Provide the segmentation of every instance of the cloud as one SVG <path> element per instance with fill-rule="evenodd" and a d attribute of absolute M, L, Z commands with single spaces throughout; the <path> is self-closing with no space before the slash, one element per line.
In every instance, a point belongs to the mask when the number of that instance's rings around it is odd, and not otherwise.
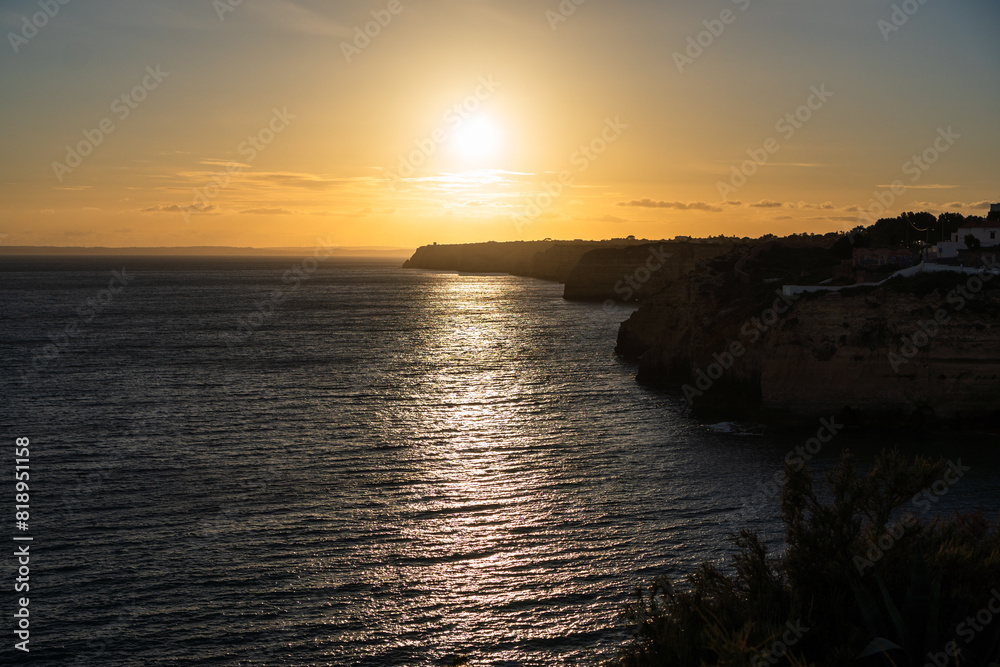
<path fill-rule="evenodd" d="M 254 209 L 249 209 L 240 211 L 239 214 L 252 215 L 290 215 L 294 212 L 287 209 L 279 208 L 256 208 Z"/>
<path fill-rule="evenodd" d="M 289 32 L 332 37 L 347 37 L 353 35 L 350 27 L 338 23 L 327 18 L 322 14 L 308 9 L 288 0 L 271 0 L 265 3 L 247 3 L 250 12 L 254 13 L 270 28 L 275 27 Z"/>
<path fill-rule="evenodd" d="M 210 158 L 204 158 L 197 163 L 201 164 L 226 168 L 232 167 L 230 168 L 234 169 L 238 168 L 243 169 L 252 168 L 252 165 L 231 160 L 226 160 Z"/>
<path fill-rule="evenodd" d="M 955 185 L 935 184 L 924 184 L 922 185 L 906 185 L 906 189 L 953 189 L 959 187 Z M 887 185 L 878 185 L 875 187 L 884 188 L 889 188 L 898 187 L 898 185 L 889 184 Z"/>
<path fill-rule="evenodd" d="M 989 210 L 992 202 L 984 200 L 984 201 L 970 203 L 958 202 L 951 202 L 943 205 L 945 208 L 960 209 Z"/>
<path fill-rule="evenodd" d="M 689 203 L 677 202 L 657 201 L 647 198 L 639 200 L 633 200 L 626 202 L 619 202 L 617 206 L 655 208 L 663 208 L 681 210 L 697 210 L 713 212 L 719 212 L 723 210 L 719 207 L 705 202 L 693 202 Z"/>
<path fill-rule="evenodd" d="M 396 212 L 395 208 L 377 210 L 367 207 L 362 209 L 349 211 L 309 211 L 303 214 L 318 216 L 323 216 L 340 217 L 354 219 L 361 217 L 365 217 L 374 214 L 383 214 L 390 215 Z M 449 215 L 454 214 L 450 210 Z"/>
<path fill-rule="evenodd" d="M 741 201 L 725 201 L 720 203 L 721 205 L 728 206 L 754 208 L 772 208 L 776 209 L 785 207 L 794 209 L 807 210 L 839 210 L 837 206 L 830 201 L 826 201 L 821 203 L 813 203 L 802 201 L 796 202 L 782 202 L 774 200 L 764 199 L 754 203 L 749 203 L 745 204 Z M 854 206 L 843 209 L 847 211 L 858 210 L 856 206 Z"/>
<path fill-rule="evenodd" d="M 216 205 L 182 205 L 173 204 L 169 205 L 157 205 L 138 211 L 141 213 L 179 213 L 202 214 L 207 214 L 217 210 Z"/>
<path fill-rule="evenodd" d="M 348 184 L 359 179 L 339 178 L 327 178 L 318 174 L 289 172 L 252 172 L 244 174 L 244 179 L 285 187 L 294 187 L 317 190 L 323 190 Z"/>
<path fill-rule="evenodd" d="M 318 191 L 343 188 L 358 185 L 374 187 L 384 187 L 384 180 L 367 177 L 334 177 L 322 174 L 278 171 L 271 172 L 249 170 L 239 163 L 232 161 L 219 161 L 212 159 L 202 161 L 206 167 L 212 165 L 220 167 L 214 170 L 183 171 L 176 174 L 180 181 L 177 185 L 182 188 L 189 184 L 200 188 L 216 184 L 220 177 L 234 179 L 238 178 L 241 183 L 248 184 L 259 190 L 263 189 L 280 190 L 294 188 Z M 227 170 L 222 164 L 235 165 L 240 169 Z"/>

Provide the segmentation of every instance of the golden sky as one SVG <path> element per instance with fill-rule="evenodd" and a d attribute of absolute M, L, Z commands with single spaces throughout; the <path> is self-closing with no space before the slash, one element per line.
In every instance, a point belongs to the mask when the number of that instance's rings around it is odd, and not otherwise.
<path fill-rule="evenodd" d="M 9 245 L 112 246 L 310 246 L 318 236 L 341 245 L 410 247 L 427 243 L 525 239 L 748 235 L 851 229 L 864 217 L 913 209 L 983 214 L 988 201 L 999 201 L 1000 9 L 995 1 L 734 0 L 655 2 L 648 0 L 173 0 L 11 0 L 0 13 L 3 29 L 0 170 L 0 244 Z"/>

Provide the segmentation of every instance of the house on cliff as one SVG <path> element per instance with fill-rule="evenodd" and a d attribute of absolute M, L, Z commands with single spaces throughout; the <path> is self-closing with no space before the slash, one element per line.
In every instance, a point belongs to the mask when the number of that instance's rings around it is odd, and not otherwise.
<path fill-rule="evenodd" d="M 962 226 L 952 237 L 950 241 L 941 241 L 936 246 L 937 258 L 944 259 L 957 257 L 959 251 L 968 248 L 965 241 L 966 236 L 970 235 L 978 239 L 983 248 L 1000 245 L 1000 220 L 988 220 L 982 222 L 970 223 Z M 994 204 L 991 208 L 991 217 L 996 217 L 995 212 L 1000 213 L 1000 204 Z"/>

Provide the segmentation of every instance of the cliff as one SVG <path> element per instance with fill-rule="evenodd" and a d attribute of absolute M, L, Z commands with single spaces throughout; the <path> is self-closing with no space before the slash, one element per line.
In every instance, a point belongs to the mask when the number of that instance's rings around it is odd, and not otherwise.
<path fill-rule="evenodd" d="M 639 301 L 646 295 L 658 292 L 670 281 L 675 281 L 695 268 L 698 261 L 715 257 L 729 252 L 733 247 L 733 243 L 698 243 L 668 241 L 656 243 L 638 245 L 622 248 L 602 248 L 591 250 L 582 255 L 565 280 L 564 298 L 569 300 L 600 301 L 610 299 L 620 302 Z"/>
<path fill-rule="evenodd" d="M 543 251 L 537 253 L 533 256 L 531 275 L 537 278 L 559 282 L 565 282 L 574 268 L 583 256 L 594 249 L 602 246 L 602 242 L 584 243 L 558 243 Z"/>
<path fill-rule="evenodd" d="M 600 248 L 617 249 L 648 242 L 629 239 L 615 239 L 606 241 L 526 241 L 422 246 L 403 264 L 403 268 L 451 270 L 469 273 L 507 273 L 561 282 L 565 282 L 573 269 L 587 252 Z"/>
<path fill-rule="evenodd" d="M 706 415 L 774 420 L 810 421 L 834 415 L 861 422 L 928 420 L 956 422 L 1000 415 L 1000 277 L 984 282 L 976 275 L 941 273 L 893 280 L 880 287 L 857 287 L 835 292 L 782 296 L 781 284 L 817 284 L 840 260 L 826 243 L 791 245 L 786 242 L 740 249 L 710 262 L 684 279 L 670 283 L 646 299 L 630 319 L 620 326 L 617 351 L 639 360 L 639 380 L 664 383 L 680 388 L 697 411 Z"/>
<path fill-rule="evenodd" d="M 547 250 L 553 246 L 555 242 L 535 241 L 501 243 L 494 242 L 471 244 L 422 246 L 403 264 L 403 268 L 413 268 L 456 271 L 472 273 L 509 273 L 517 275 L 530 275 L 534 267 L 533 259 L 538 252 Z"/>

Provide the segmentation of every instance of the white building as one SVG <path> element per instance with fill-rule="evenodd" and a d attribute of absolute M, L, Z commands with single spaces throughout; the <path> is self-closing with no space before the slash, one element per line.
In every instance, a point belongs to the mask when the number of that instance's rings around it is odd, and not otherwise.
<path fill-rule="evenodd" d="M 971 223 L 960 227 L 957 233 L 952 234 L 951 240 L 939 242 L 936 247 L 937 258 L 953 258 L 957 256 L 959 250 L 963 250 L 967 248 L 965 241 L 966 236 L 971 235 L 979 240 L 983 248 L 1000 245 L 1000 220 L 987 220 L 983 223 Z M 1000 204 L 992 204 L 991 211 L 1000 212 Z"/>

